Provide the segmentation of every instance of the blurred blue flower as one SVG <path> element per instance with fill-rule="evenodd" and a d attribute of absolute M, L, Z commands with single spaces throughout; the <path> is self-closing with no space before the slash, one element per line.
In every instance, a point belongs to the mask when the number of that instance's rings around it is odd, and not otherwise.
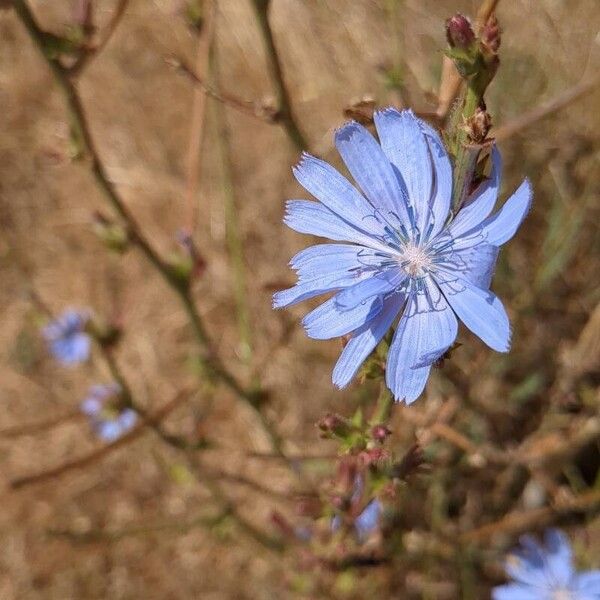
<path fill-rule="evenodd" d="M 365 541 L 371 532 L 375 530 L 378 526 L 382 510 L 381 502 L 377 499 L 372 499 L 358 515 L 354 520 L 353 526 L 358 539 L 361 542 Z M 354 506 L 360 503 L 364 489 L 364 479 L 360 474 L 355 477 L 351 501 L 351 505 Z M 335 533 L 340 527 L 342 523 L 340 515 L 336 515 L 332 518 L 331 525 L 331 530 Z"/>
<path fill-rule="evenodd" d="M 382 510 L 382 506 L 379 500 L 375 499 L 369 502 L 369 503 L 359 515 L 354 522 L 355 529 L 360 540 L 366 539 L 371 532 L 375 530 L 378 526 Z"/>
<path fill-rule="evenodd" d="M 118 384 L 95 385 L 90 388 L 87 396 L 82 402 L 80 406 L 81 411 L 87 416 L 91 427 L 98 437 L 105 441 L 110 442 L 114 441 L 131 429 L 136 424 L 138 416 L 136 412 L 129 408 L 120 408 L 117 403 L 122 390 Z"/>
<path fill-rule="evenodd" d="M 307 315 L 302 322 L 310 338 L 323 339 L 351 335 L 333 371 L 333 383 L 340 388 L 346 386 L 401 312 L 388 356 L 385 379 L 396 400 L 411 403 L 423 392 L 432 364 L 446 352 L 457 337 L 458 319 L 495 351 L 507 352 L 510 340 L 510 325 L 502 303 L 489 289 L 499 247 L 512 238 L 530 208 L 533 190 L 526 179 L 500 210 L 490 217 L 500 188 L 501 162 L 497 148 L 492 148 L 492 174 L 469 196 L 459 214 L 451 216 L 452 169 L 449 157 L 437 133 L 409 111 L 400 112 L 391 108 L 375 113 L 374 119 L 380 143 L 362 126 L 352 121 L 336 131 L 335 144 L 351 174 L 363 193 L 326 162 L 306 154 L 294 171 L 297 181 L 320 202 L 289 200 L 284 223 L 298 232 L 350 243 L 313 245 L 297 254 L 289 263 L 298 274 L 298 283 L 292 288 L 274 294 L 273 307 L 281 308 L 332 291 L 334 295 Z"/>
<path fill-rule="evenodd" d="M 51 353 L 62 364 L 69 366 L 84 362 L 89 358 L 91 346 L 91 339 L 85 328 L 90 316 L 87 312 L 68 309 L 58 317 L 43 328 L 42 333 L 48 344 Z"/>
<path fill-rule="evenodd" d="M 575 573 L 572 562 L 572 552 L 566 536 L 556 529 L 546 530 L 544 547 L 539 546 L 531 536 L 524 536 L 521 540 L 521 547 L 509 556 L 506 565 L 506 573 L 516 582 L 494 588 L 492 595 L 493 600 L 600 600 L 600 570 Z"/>

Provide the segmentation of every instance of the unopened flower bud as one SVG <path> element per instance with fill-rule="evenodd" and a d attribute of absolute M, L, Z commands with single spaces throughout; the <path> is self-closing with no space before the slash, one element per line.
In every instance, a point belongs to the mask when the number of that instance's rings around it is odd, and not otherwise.
<path fill-rule="evenodd" d="M 496 16 L 492 16 L 487 22 L 481 33 L 481 42 L 484 47 L 484 49 L 493 54 L 497 54 L 501 41 L 501 33 Z"/>
<path fill-rule="evenodd" d="M 461 14 L 457 14 L 446 21 L 446 34 L 448 43 L 451 48 L 457 48 L 466 50 L 472 45 L 475 40 L 475 36 L 469 19 Z"/>
<path fill-rule="evenodd" d="M 342 437 L 347 435 L 351 432 L 352 428 L 351 424 L 344 418 L 332 413 L 329 413 L 316 424 L 324 433 Z"/>
<path fill-rule="evenodd" d="M 382 448 L 372 448 L 364 451 L 359 454 L 359 459 L 365 467 L 376 464 L 381 461 L 385 460 L 389 458 L 389 453 Z"/>
<path fill-rule="evenodd" d="M 187 232 L 183 230 L 179 230 L 175 236 L 178 243 L 189 258 L 191 262 L 191 271 L 190 275 L 196 279 L 203 275 L 206 269 L 206 262 L 198 250 L 196 245 L 191 235 Z"/>
<path fill-rule="evenodd" d="M 387 426 L 383 424 L 379 424 L 374 426 L 371 430 L 371 437 L 375 440 L 383 443 L 387 437 L 387 436 L 391 434 L 391 430 Z"/>
<path fill-rule="evenodd" d="M 478 107 L 473 115 L 468 120 L 466 124 L 466 129 L 469 140 L 475 143 L 480 144 L 484 142 L 491 127 L 491 117 L 487 111 L 484 108 Z"/>

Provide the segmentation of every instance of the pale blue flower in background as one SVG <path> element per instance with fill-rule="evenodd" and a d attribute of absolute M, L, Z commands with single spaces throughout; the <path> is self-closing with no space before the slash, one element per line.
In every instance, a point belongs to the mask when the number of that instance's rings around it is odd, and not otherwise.
<path fill-rule="evenodd" d="M 565 534 L 555 529 L 550 529 L 545 532 L 545 544 L 541 547 L 531 536 L 524 536 L 521 541 L 521 547 L 508 557 L 506 569 L 508 575 L 515 582 L 494 588 L 492 595 L 493 600 L 600 600 L 600 570 L 577 573 L 573 568 L 571 548 Z"/>
<path fill-rule="evenodd" d="M 120 386 L 115 383 L 100 385 L 95 385 L 91 387 L 86 398 L 82 402 L 80 406 L 81 411 L 87 416 L 92 429 L 100 439 L 109 442 L 114 441 L 132 428 L 136 423 L 138 418 L 137 412 L 129 408 L 122 408 L 118 406 L 118 401 L 121 390 Z"/>
<path fill-rule="evenodd" d="M 382 504 L 377 498 L 370 500 L 354 520 L 353 524 L 355 532 L 359 542 L 363 542 L 368 538 L 371 533 L 377 529 L 382 512 Z M 358 475 L 355 480 L 351 501 L 352 505 L 360 502 L 364 489 L 364 480 L 362 476 Z M 336 515 L 332 518 L 331 525 L 331 529 L 334 533 L 338 531 L 342 523 L 340 515 Z"/>
<path fill-rule="evenodd" d="M 58 361 L 67 366 L 72 366 L 84 362 L 89 358 L 91 346 L 91 339 L 85 328 L 89 318 L 89 312 L 68 309 L 42 329 L 42 334 L 48 344 L 51 353 Z"/>
<path fill-rule="evenodd" d="M 471 194 L 458 214 L 451 216 L 452 170 L 450 159 L 436 131 L 408 111 L 400 112 L 392 108 L 375 113 L 374 119 L 380 143 L 361 125 L 353 121 L 340 128 L 334 137 L 337 148 L 361 192 L 329 164 L 306 153 L 294 171 L 297 181 L 320 202 L 289 200 L 284 222 L 296 231 L 346 243 L 314 245 L 300 252 L 289 263 L 299 276 L 296 286 L 274 294 L 273 305 L 278 309 L 328 292 L 335 294 L 307 315 L 302 322 L 310 338 L 323 339 L 347 335 L 351 336 L 333 370 L 333 383 L 340 388 L 348 385 L 364 361 L 401 314 L 389 351 L 385 378 L 397 401 L 413 402 L 424 389 L 432 364 L 447 351 L 457 337 L 458 319 L 495 351 L 508 352 L 511 332 L 507 314 L 500 300 L 489 290 L 499 247 L 512 238 L 529 210 L 533 193 L 527 179 L 497 212 L 490 216 L 500 189 L 501 162 L 498 150 L 492 147 L 492 175 Z"/>
<path fill-rule="evenodd" d="M 376 529 L 379 525 L 382 509 L 381 502 L 377 499 L 372 499 L 369 503 L 363 510 L 355 520 L 354 524 L 359 540 L 363 541 L 368 537 L 370 533 Z"/>

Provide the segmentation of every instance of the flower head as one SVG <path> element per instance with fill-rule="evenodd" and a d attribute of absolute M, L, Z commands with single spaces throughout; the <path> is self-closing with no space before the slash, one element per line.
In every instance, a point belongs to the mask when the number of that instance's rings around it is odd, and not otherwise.
<path fill-rule="evenodd" d="M 544 548 L 529 536 L 524 536 L 521 541 L 521 547 L 510 555 L 506 563 L 506 573 L 516 582 L 494 588 L 492 596 L 494 600 L 600 600 L 600 570 L 576 573 L 573 567 L 571 549 L 565 534 L 555 529 L 546 530 Z"/>
<path fill-rule="evenodd" d="M 89 358 L 91 345 L 90 335 L 84 330 L 89 319 L 88 312 L 69 309 L 43 328 L 42 333 L 48 344 L 51 353 L 62 364 L 69 366 L 84 362 Z"/>
<path fill-rule="evenodd" d="M 457 335 L 458 319 L 495 351 L 507 352 L 511 335 L 508 317 L 500 301 L 489 289 L 499 247 L 513 236 L 529 210 L 533 192 L 527 179 L 498 211 L 490 216 L 498 195 L 501 172 L 500 152 L 492 148 L 492 175 L 473 192 L 457 215 L 451 215 L 452 169 L 448 155 L 436 131 L 409 112 L 391 108 L 375 113 L 374 118 L 380 143 L 361 125 L 352 121 L 338 130 L 334 139 L 338 150 L 361 192 L 329 164 L 306 153 L 294 171 L 297 181 L 319 201 L 289 200 L 284 221 L 291 229 L 341 242 L 314 245 L 298 253 L 289 264 L 297 271 L 298 284 L 274 295 L 274 308 L 284 307 L 326 293 L 335 294 L 306 316 L 302 322 L 310 338 L 326 339 L 347 335 L 351 336 L 333 371 L 334 385 L 345 387 L 400 314 L 387 358 L 386 381 L 397 401 L 413 402 L 423 391 L 432 365 L 450 348 Z"/>
<path fill-rule="evenodd" d="M 121 387 L 115 383 L 102 385 L 95 385 L 90 388 L 87 396 L 82 402 L 80 406 L 81 411 L 87 416 L 91 427 L 98 437 L 105 441 L 110 442 L 116 440 L 133 427 L 137 420 L 138 415 L 134 410 L 119 406 L 119 397 L 121 393 Z"/>

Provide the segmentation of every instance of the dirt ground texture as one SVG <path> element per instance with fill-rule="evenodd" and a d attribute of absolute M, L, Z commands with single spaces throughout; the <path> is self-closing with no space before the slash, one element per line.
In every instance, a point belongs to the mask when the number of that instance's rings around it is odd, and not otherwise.
<path fill-rule="evenodd" d="M 40 315 L 29 299 L 32 288 L 57 313 L 69 306 L 88 307 L 125 328 L 116 356 L 139 401 L 149 408 L 161 406 L 179 389 L 196 381 L 190 359 L 193 342 L 186 317 L 170 290 L 134 248 L 122 256 L 107 252 L 91 228 L 94 210 L 112 215 L 84 162 L 70 159 L 69 127 L 64 102 L 47 65 L 10 8 L 0 10 L 0 402 L 0 599 L 175 598 L 230 599 L 321 598 L 459 598 L 452 567 L 437 561 L 400 578 L 387 572 L 333 573 L 322 586 L 306 591 L 296 576 L 296 559 L 269 553 L 229 521 L 212 528 L 199 527 L 198 518 L 219 512 L 209 492 L 189 474 L 180 455 L 150 432 L 92 464 L 37 485 L 11 490 L 11 480 L 66 462 L 99 446 L 83 420 L 75 417 L 48 429 L 15 435 L 14 428 L 72 413 L 92 383 L 107 381 L 109 374 L 99 357 L 80 369 L 64 369 L 49 357 L 39 334 Z M 599 413 L 600 350 L 599 223 L 600 213 L 600 90 L 596 90 L 500 142 L 505 168 L 502 199 L 529 175 L 535 190 L 535 206 L 516 238 L 503 249 L 493 287 L 506 305 L 514 329 L 511 354 L 497 356 L 464 330 L 453 363 L 469 376 L 468 393 L 473 403 L 491 410 L 493 426 L 479 432 L 459 408 L 454 423 L 458 430 L 502 444 L 518 443 L 539 425 L 549 395 L 563 392 L 581 411 L 563 414 L 559 429 L 574 435 L 576 424 Z M 307 241 L 281 225 L 285 199 L 308 197 L 294 181 L 290 169 L 300 155 L 280 127 L 208 101 L 198 192 L 198 223 L 194 236 L 207 268 L 193 287 L 197 305 L 221 357 L 246 383 L 258 379 L 270 393 L 264 412 L 276 425 L 290 454 L 331 454 L 336 448 L 321 438 L 314 424 L 329 410 L 346 415 L 371 402 L 370 386 L 335 391 L 329 377 L 341 343 L 308 340 L 298 322 L 308 307 L 272 311 L 271 292 L 294 282 L 286 263 Z M 131 0 L 109 43 L 77 83 L 99 154 L 109 175 L 150 240 L 165 257 L 177 250 L 176 232 L 187 224 L 186 165 L 194 87 L 165 60 L 173 55 L 194 64 L 197 43 L 177 0 Z M 434 111 L 445 41 L 443 21 L 455 12 L 475 15 L 479 2 L 451 0 L 272 0 L 271 23 L 297 121 L 313 153 L 341 166 L 332 144 L 333 129 L 344 121 L 343 108 L 368 95 L 382 107 L 403 100 L 419 112 Z M 596 0 L 501 1 L 497 13 L 502 29 L 501 68 L 488 93 L 489 109 L 499 127 L 600 72 L 600 8 Z M 231 480 L 224 485 L 228 495 L 248 520 L 269 532 L 274 507 L 294 520 L 294 507 L 283 497 L 295 482 L 279 461 L 249 456 L 270 451 L 256 415 L 221 385 L 194 397 L 167 418 L 167 429 L 187 433 L 200 430 L 222 448 L 203 452 L 203 465 L 250 478 L 283 494 L 272 498 Z M 218 0 L 213 64 L 221 89 L 243 99 L 272 103 L 275 95 L 263 39 L 250 0 Z M 423 398 L 411 407 L 397 406 L 393 420 L 400 444 L 410 444 L 421 423 L 455 392 L 441 369 L 433 375 Z M 583 517 L 567 526 L 580 565 L 600 567 L 600 521 Z M 599 438 L 590 444 L 596 471 L 583 474 L 573 463 L 553 475 L 565 494 L 600 484 Z M 72 18 L 72 0 L 29 0 L 40 25 L 61 33 Z M 487 586 L 501 581 L 501 551 L 516 540 L 510 536 L 497 540 L 490 567 L 471 598 L 488 598 Z M 116 2 L 96 0 L 95 15 L 100 28 L 108 22 Z M 402 75 L 402 94 L 386 85 L 385 74 L 395 70 Z M 232 257 L 232 236 L 242 242 L 242 265 Z M 100 530 L 118 533 L 93 539 L 83 534 Z M 327 473 L 322 463 L 310 475 Z M 485 508 L 472 511 L 484 520 Z"/>

